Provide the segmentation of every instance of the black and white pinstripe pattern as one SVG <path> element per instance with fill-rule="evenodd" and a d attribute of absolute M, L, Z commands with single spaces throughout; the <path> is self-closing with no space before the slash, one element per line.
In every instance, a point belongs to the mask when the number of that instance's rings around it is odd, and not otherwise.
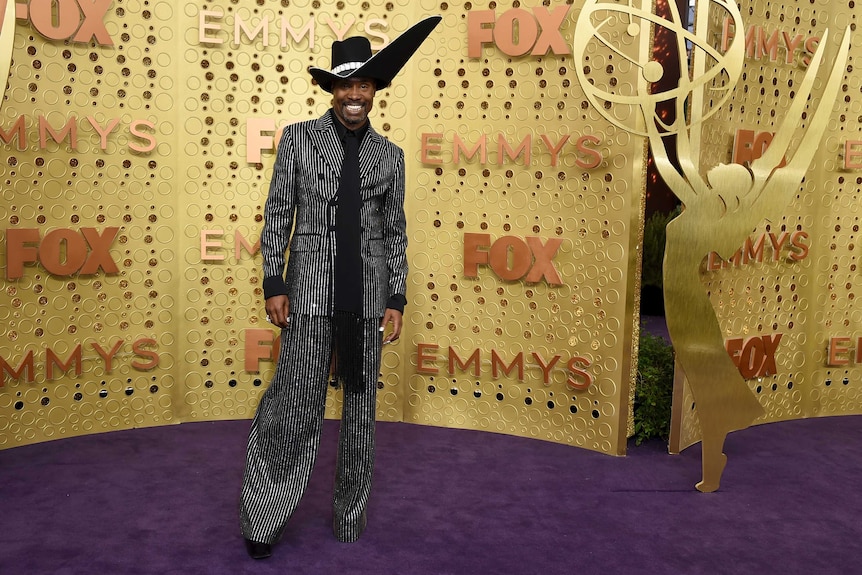
<path fill-rule="evenodd" d="M 283 332 L 279 361 L 273 380 L 263 396 L 251 428 L 241 499 L 241 526 L 246 539 L 272 544 L 279 536 L 304 492 L 318 451 L 334 335 L 333 308 L 335 249 L 335 200 L 344 152 L 328 113 L 319 119 L 286 127 L 281 137 L 265 212 L 265 224 L 260 238 L 265 278 L 278 277 L 285 271 L 285 250 L 291 248 L 285 279 L 290 304 L 291 326 Z M 406 293 L 406 222 L 404 214 L 404 152 L 369 128 L 360 146 L 361 241 L 363 302 L 362 349 L 338 351 L 361 356 L 361 382 L 346 382 L 333 508 L 334 533 L 342 541 L 354 541 L 364 530 L 373 469 L 376 390 L 381 351 L 381 335 L 377 328 L 390 296 Z"/>
<path fill-rule="evenodd" d="M 285 278 L 291 310 L 301 314 L 329 316 L 332 312 L 333 275 L 335 251 L 335 200 L 344 152 L 328 113 L 318 119 L 287 126 L 281 136 L 265 211 L 265 223 L 261 236 L 261 248 L 264 259 L 264 277 L 281 276 L 285 269 L 285 252 L 289 246 L 290 254 Z M 406 293 L 407 262 L 406 257 L 407 238 L 404 211 L 404 152 L 369 127 L 360 149 L 362 274 L 363 298 L 363 318 L 382 317 L 388 297 Z"/>
<path fill-rule="evenodd" d="M 340 541 L 356 541 L 366 526 L 366 511 L 371 488 L 375 445 L 374 439 L 376 415 L 376 394 L 381 356 L 381 336 L 378 329 L 379 319 L 363 320 L 363 349 L 353 351 L 361 355 L 361 382 L 344 382 L 344 396 L 333 503 L 333 531 Z M 341 349 L 336 354 L 344 353 Z M 361 384 L 356 386 L 351 383 Z"/>
<path fill-rule="evenodd" d="M 249 435 L 247 457 L 240 504 L 242 530 L 245 538 L 270 544 L 277 540 L 299 502 L 306 487 L 318 452 L 334 332 L 332 318 L 291 314 L 291 326 L 283 331 L 279 363 L 270 386 L 262 397 Z M 377 384 L 381 353 L 379 319 L 363 319 L 364 344 L 362 350 L 353 350 L 362 357 L 362 381 L 360 385 L 346 385 L 341 426 L 335 489 L 333 499 L 333 526 L 336 537 L 342 541 L 355 541 L 365 527 L 367 505 L 372 483 Z"/>

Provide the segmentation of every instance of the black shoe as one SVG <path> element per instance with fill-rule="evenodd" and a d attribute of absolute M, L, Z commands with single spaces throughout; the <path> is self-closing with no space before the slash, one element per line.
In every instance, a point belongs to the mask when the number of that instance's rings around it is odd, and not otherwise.
<path fill-rule="evenodd" d="M 245 539 L 246 548 L 250 557 L 254 559 L 264 559 L 270 557 L 272 554 L 272 549 L 270 544 Z"/>

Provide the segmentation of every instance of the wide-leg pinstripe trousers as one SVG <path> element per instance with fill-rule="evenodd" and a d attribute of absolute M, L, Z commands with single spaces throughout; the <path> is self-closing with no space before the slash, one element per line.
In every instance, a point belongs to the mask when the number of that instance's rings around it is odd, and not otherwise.
<path fill-rule="evenodd" d="M 290 327 L 283 329 L 278 365 L 269 387 L 263 394 L 250 430 L 240 505 L 241 526 L 245 539 L 272 544 L 278 539 L 306 489 L 319 448 L 331 355 L 334 343 L 334 323 L 331 317 L 291 315 Z M 365 528 L 366 510 L 372 482 L 377 384 L 380 364 L 382 335 L 379 330 L 379 319 L 363 319 L 362 380 L 360 385 L 345 384 L 333 504 L 333 531 L 340 541 L 355 541 Z"/>

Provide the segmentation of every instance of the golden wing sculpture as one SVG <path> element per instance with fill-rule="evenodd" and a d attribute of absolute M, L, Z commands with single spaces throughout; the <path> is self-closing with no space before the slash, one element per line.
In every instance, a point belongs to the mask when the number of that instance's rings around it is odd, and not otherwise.
<path fill-rule="evenodd" d="M 4 94 L 8 80 L 11 66 L 13 45 L 16 24 L 15 15 L 15 4 L 14 0 L 0 0 L 0 82 L 2 82 L 2 91 Z M 4 98 L 0 93 L 0 108 L 2 108 Z"/>
<path fill-rule="evenodd" d="M 726 351 L 717 316 L 701 279 L 701 268 L 710 251 L 726 257 L 735 251 L 764 219 L 779 219 L 797 191 L 819 146 L 841 84 L 849 54 L 850 28 L 845 32 L 832 70 L 799 145 L 781 168 L 805 112 L 827 45 L 828 34 L 824 34 L 795 97 L 767 152 L 750 166 L 718 164 L 702 176 L 698 157 L 689 132 L 718 109 L 730 96 L 743 67 L 745 50 L 743 34 L 736 36 L 723 55 L 681 26 L 676 2 L 669 2 L 670 20 L 653 14 L 651 2 L 588 0 L 578 19 L 574 54 L 587 61 L 586 55 L 602 48 L 638 67 L 641 77 L 634 93 L 622 93 L 600 84 L 579 69 L 578 75 L 585 92 L 603 116 L 619 127 L 648 138 L 659 173 L 684 206 L 682 213 L 668 224 L 663 274 L 666 319 L 677 359 L 691 387 L 702 429 L 702 480 L 695 486 L 704 493 L 717 490 L 727 460 L 722 450 L 727 433 L 748 427 L 764 411 Z M 678 51 L 684 61 L 687 40 L 714 65 L 698 74 L 683 73 L 675 90 L 653 93 L 649 88 L 665 75 L 663 65 L 650 56 L 646 61 L 639 57 L 651 43 L 642 42 L 635 51 L 630 40 L 658 27 L 668 28 L 675 35 Z M 726 11 L 737 31 L 745 29 L 737 5 L 731 0 L 712 0 L 710 4 Z M 620 106 L 638 107 L 644 123 L 642 129 L 618 121 Z M 664 121 L 660 108 L 668 104 L 676 111 L 672 120 Z M 678 166 L 671 161 L 666 148 L 675 140 Z M 698 102 L 713 101 L 710 109 L 702 109 Z M 689 69 L 682 60 L 680 69 Z M 701 97 L 710 89 L 710 98 Z"/>

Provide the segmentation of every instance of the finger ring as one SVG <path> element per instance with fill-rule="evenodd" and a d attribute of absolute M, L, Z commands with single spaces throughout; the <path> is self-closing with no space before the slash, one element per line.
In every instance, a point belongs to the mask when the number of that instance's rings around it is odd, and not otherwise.
<path fill-rule="evenodd" d="M 266 319 L 267 322 L 271 323 L 271 319 L 269 315 L 267 315 L 265 319 Z"/>

